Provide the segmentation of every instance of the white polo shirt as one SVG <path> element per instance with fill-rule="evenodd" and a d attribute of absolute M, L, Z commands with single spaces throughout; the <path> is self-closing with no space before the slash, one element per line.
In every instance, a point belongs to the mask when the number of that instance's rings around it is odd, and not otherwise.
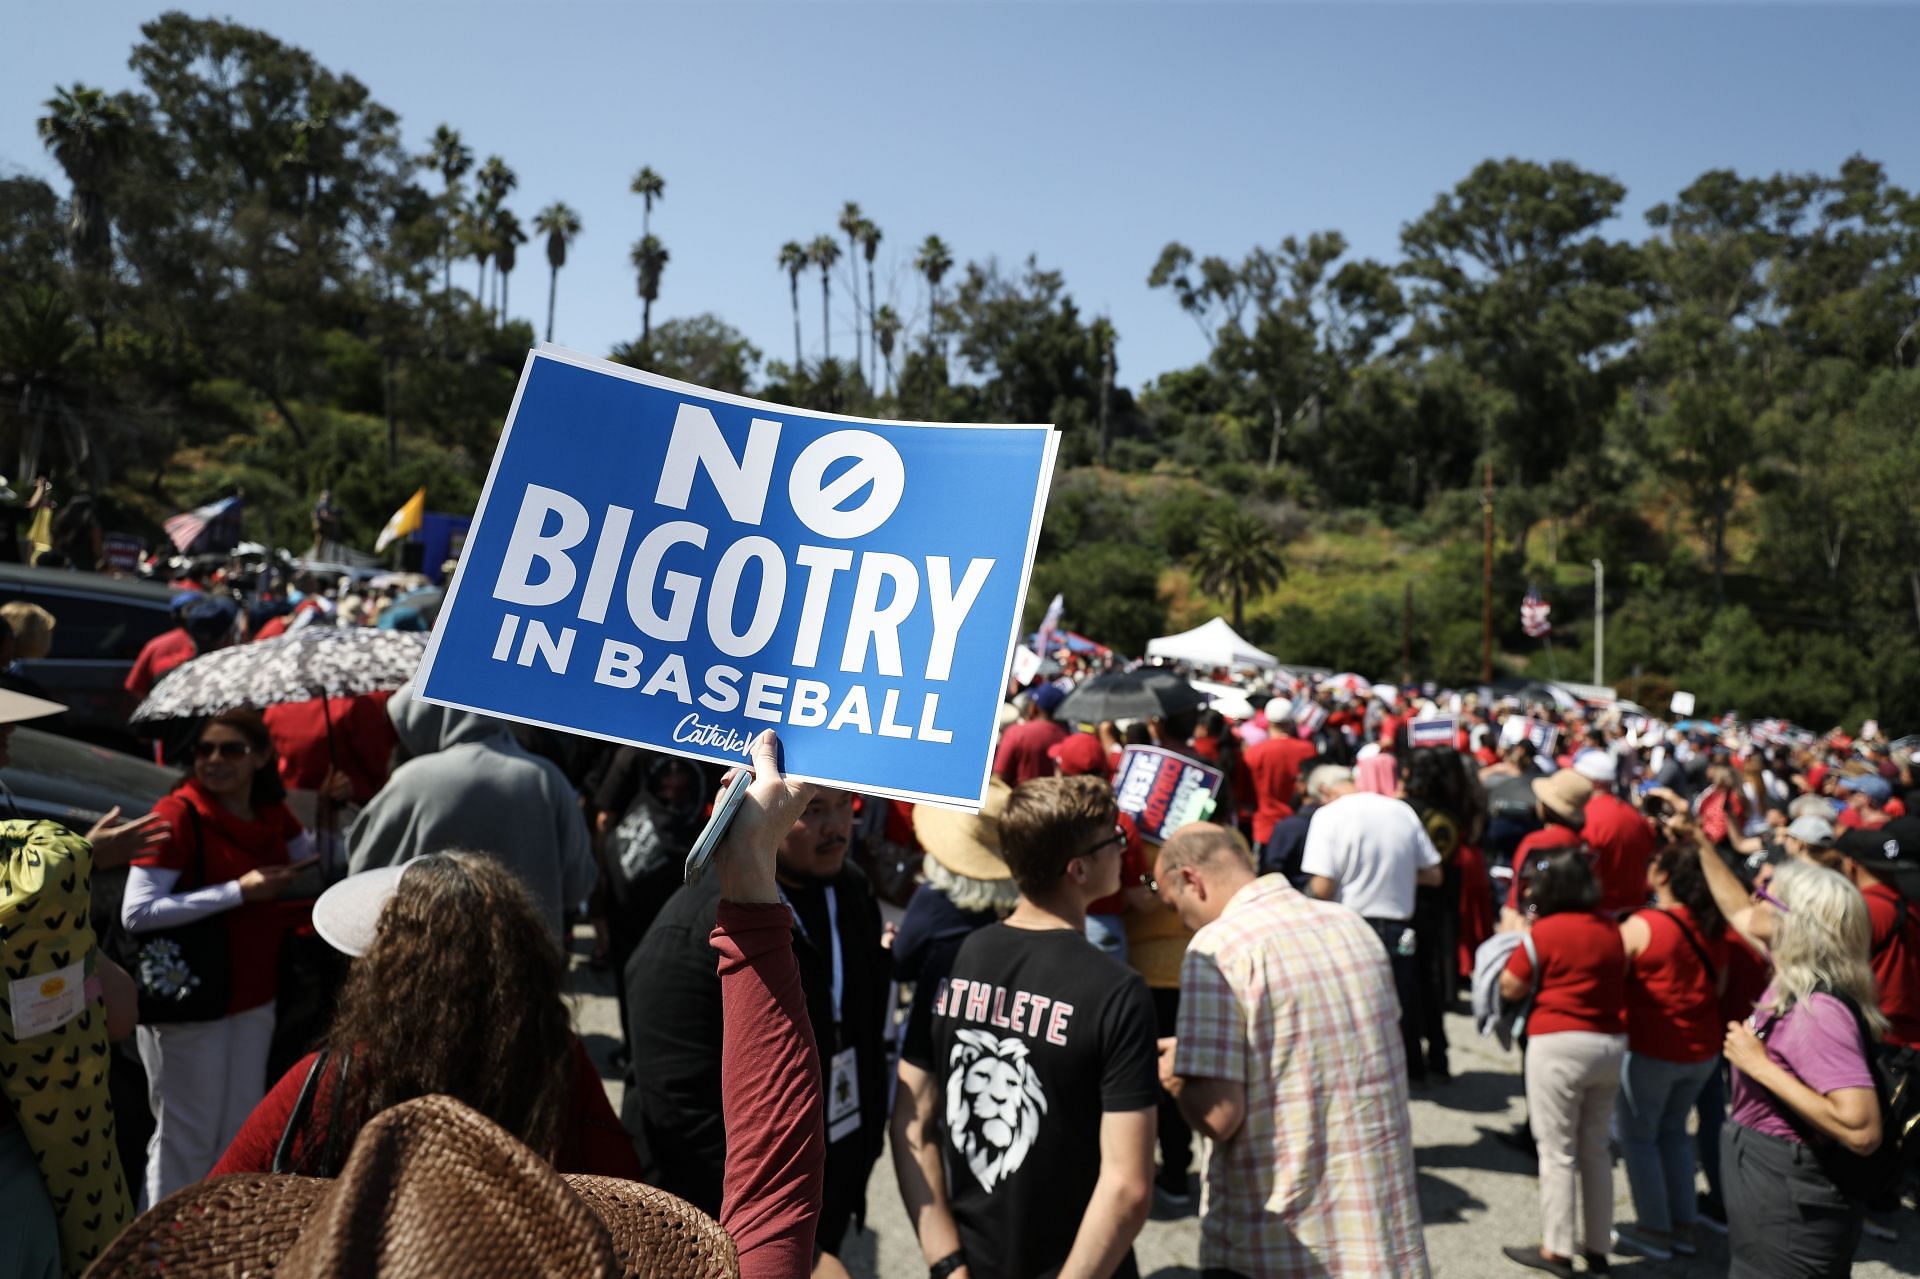
<path fill-rule="evenodd" d="M 1417 871 L 1440 863 L 1440 857 L 1413 808 L 1402 800 L 1376 793 L 1356 791 L 1346 794 L 1317 811 L 1309 827 L 1302 858 L 1302 872 L 1338 881 L 1337 900 L 1368 919 L 1410 920 L 1414 910 Z"/>

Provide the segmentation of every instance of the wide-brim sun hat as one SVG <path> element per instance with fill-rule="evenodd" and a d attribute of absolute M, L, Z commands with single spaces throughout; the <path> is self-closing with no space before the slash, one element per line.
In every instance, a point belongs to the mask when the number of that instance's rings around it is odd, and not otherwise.
<path fill-rule="evenodd" d="M 0 689 L 0 725 L 24 722 L 65 712 L 69 708 L 61 703 L 11 690 Z"/>
<path fill-rule="evenodd" d="M 738 1274 L 737 1250 L 724 1230 L 698 1209 L 663 1190 L 616 1178 L 556 1173 L 546 1161 L 491 1121 L 451 1097 L 429 1095 L 389 1108 L 364 1125 L 338 1178 L 331 1180 L 276 1174 L 239 1174 L 206 1180 L 171 1195 L 133 1222 L 86 1272 L 88 1279 L 165 1275 L 172 1279 L 266 1276 L 282 1279 L 353 1279 L 375 1275 L 456 1275 L 466 1279 L 615 1279 L 626 1274 L 669 1279 L 734 1279 Z"/>
<path fill-rule="evenodd" d="M 913 816 L 914 834 L 924 853 L 950 872 L 973 880 L 1000 881 L 1012 878 L 1000 848 L 999 820 L 1012 790 L 1002 779 L 995 777 L 990 781 L 987 799 L 977 814 L 926 804 L 915 805 Z"/>
<path fill-rule="evenodd" d="M 1548 776 L 1534 779 L 1530 784 L 1536 800 L 1554 816 L 1570 827 L 1577 828 L 1582 824 L 1584 807 L 1593 793 L 1592 784 L 1572 768 L 1559 770 Z"/>
<path fill-rule="evenodd" d="M 400 865 L 370 869 L 351 875 L 327 888 L 315 902 L 312 915 L 315 931 L 334 949 L 355 958 L 361 957 L 371 948 L 381 913 L 396 892 L 402 877 L 413 863 L 407 862 Z"/>

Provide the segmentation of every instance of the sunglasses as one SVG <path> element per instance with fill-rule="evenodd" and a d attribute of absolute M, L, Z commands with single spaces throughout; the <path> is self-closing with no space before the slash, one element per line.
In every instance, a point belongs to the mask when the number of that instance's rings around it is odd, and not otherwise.
<path fill-rule="evenodd" d="M 226 759 L 238 759 L 250 753 L 252 749 L 250 745 L 241 741 L 226 740 L 221 742 L 201 741 L 196 743 L 194 747 L 195 756 L 200 759 L 211 759 L 217 756 Z"/>
<path fill-rule="evenodd" d="M 1790 913 L 1790 908 L 1769 892 L 1765 886 L 1756 886 L 1753 893 L 1755 898 L 1770 905 L 1782 913 Z"/>
<path fill-rule="evenodd" d="M 1085 857 L 1091 857 L 1112 846 L 1124 846 L 1127 841 L 1127 836 L 1123 827 L 1116 823 L 1111 836 L 1092 845 L 1080 856 Z"/>

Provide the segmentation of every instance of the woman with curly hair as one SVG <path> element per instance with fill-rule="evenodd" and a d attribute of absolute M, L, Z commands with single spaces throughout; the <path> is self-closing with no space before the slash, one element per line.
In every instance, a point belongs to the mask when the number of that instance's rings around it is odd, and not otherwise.
<path fill-rule="evenodd" d="M 450 1095 L 488 1117 L 564 1171 L 639 1179 L 639 1162 L 572 1027 L 561 993 L 565 962 L 532 896 L 503 864 L 481 853 L 447 852 L 348 877 L 315 907 L 315 928 L 332 944 L 355 958 L 323 1049 L 297 1063 L 259 1104 L 213 1172 L 282 1171 L 333 1177 L 362 1126 L 399 1102 L 434 1094 Z"/>

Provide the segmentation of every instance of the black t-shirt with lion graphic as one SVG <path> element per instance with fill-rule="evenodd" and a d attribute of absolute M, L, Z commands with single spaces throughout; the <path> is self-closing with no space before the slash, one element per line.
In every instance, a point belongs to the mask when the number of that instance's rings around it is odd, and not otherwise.
<path fill-rule="evenodd" d="M 949 975 L 932 994 L 930 1026 L 903 1046 L 905 1059 L 933 1075 L 940 1086 L 948 1196 L 974 1279 L 1047 1279 L 1067 1259 L 1100 1170 L 1099 1130 L 1103 1113 L 1152 1109 L 1158 1096 L 1155 1020 L 1146 984 L 1137 973 L 1097 950 L 1078 931 L 1018 929 L 1002 923 L 984 927 L 964 941 Z M 1131 1254 L 1116 1273 L 1126 1279 L 1136 1274 Z"/>

